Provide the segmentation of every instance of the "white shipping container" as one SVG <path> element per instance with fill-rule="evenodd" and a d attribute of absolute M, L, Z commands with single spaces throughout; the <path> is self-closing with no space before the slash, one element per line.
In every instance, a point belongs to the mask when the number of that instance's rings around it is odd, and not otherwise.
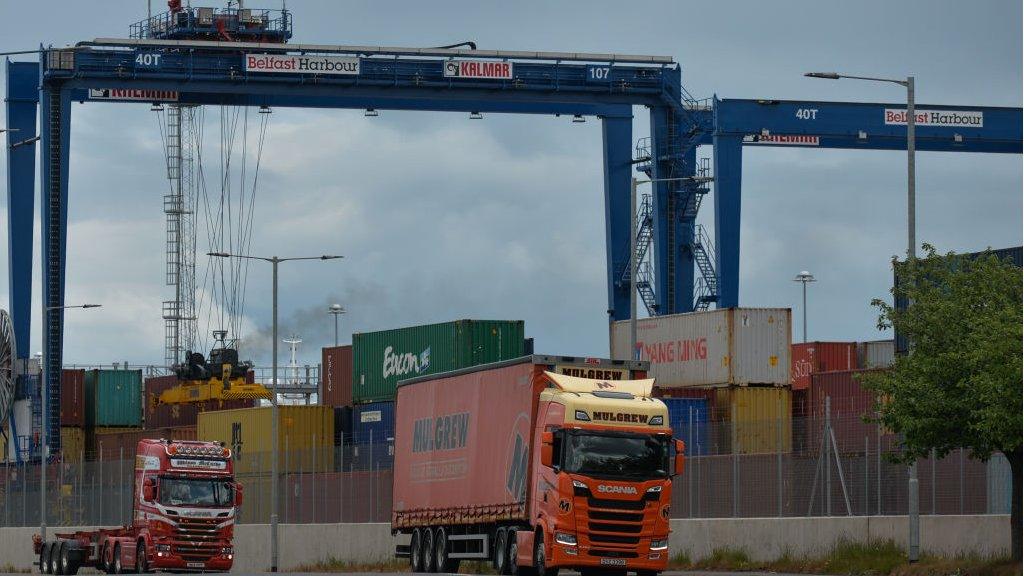
<path fill-rule="evenodd" d="M 791 310 L 787 308 L 731 308 L 711 311 L 662 316 L 637 320 L 637 344 L 640 351 L 639 359 L 651 362 L 649 375 L 657 379 L 656 385 L 663 388 L 740 385 L 765 385 L 786 386 L 790 384 Z M 611 331 L 611 354 L 614 359 L 629 359 L 630 321 L 614 322 Z"/>
<path fill-rule="evenodd" d="M 860 369 L 883 368 L 888 368 L 893 364 L 895 356 L 895 351 L 894 340 L 880 340 L 876 341 L 862 342 L 858 343 L 858 365 Z"/>

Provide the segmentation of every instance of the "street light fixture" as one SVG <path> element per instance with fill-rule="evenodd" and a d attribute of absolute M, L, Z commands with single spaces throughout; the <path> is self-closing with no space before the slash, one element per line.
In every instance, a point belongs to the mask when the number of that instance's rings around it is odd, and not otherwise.
<path fill-rule="evenodd" d="M 915 102 L 915 78 L 909 75 L 905 80 L 897 79 L 844 75 L 833 72 L 809 72 L 804 75 L 813 78 L 821 78 L 837 80 L 841 78 L 894 83 L 905 87 L 907 92 L 907 114 L 906 118 L 908 163 L 907 181 L 908 191 L 908 212 L 907 216 L 908 234 L 907 259 L 911 260 L 916 258 L 916 218 L 915 129 L 916 125 Z M 908 541 L 908 560 L 912 563 L 918 561 L 920 550 L 920 530 L 918 468 L 916 460 L 909 466 L 908 497 L 909 536 Z"/>
<path fill-rule="evenodd" d="M 331 305 L 328 309 L 328 312 L 334 316 L 334 346 L 338 347 L 339 344 L 338 327 L 339 316 L 345 314 L 346 310 L 339 304 L 336 303 Z"/>
<path fill-rule="evenodd" d="M 278 566 L 278 512 L 279 508 L 278 467 L 278 448 L 277 439 L 279 435 L 279 417 L 277 392 L 278 376 L 278 264 L 289 261 L 308 260 L 330 260 L 343 258 L 343 256 L 331 255 L 325 255 L 313 257 L 298 257 L 280 258 L 276 256 L 267 257 L 233 254 L 225 252 L 208 252 L 207 256 L 226 258 L 237 258 L 266 261 L 272 264 L 272 357 L 272 426 L 271 435 L 273 439 L 272 462 L 272 484 L 271 489 L 272 495 L 271 526 L 271 572 L 277 572 Z"/>
<path fill-rule="evenodd" d="M 48 375 L 45 362 L 40 357 L 40 392 L 41 416 L 42 424 L 40 429 L 40 534 L 42 541 L 46 542 L 46 533 L 47 497 L 46 484 L 47 462 L 49 449 L 47 438 L 47 401 L 48 397 L 46 393 L 47 379 Z M 82 304 L 80 305 L 72 305 L 45 307 L 46 312 L 71 308 L 97 308 L 103 306 L 99 304 Z"/>
<path fill-rule="evenodd" d="M 811 273 L 805 270 L 799 273 L 792 281 L 802 283 L 803 287 L 803 342 L 807 343 L 807 284 L 813 282 L 817 281 Z"/>

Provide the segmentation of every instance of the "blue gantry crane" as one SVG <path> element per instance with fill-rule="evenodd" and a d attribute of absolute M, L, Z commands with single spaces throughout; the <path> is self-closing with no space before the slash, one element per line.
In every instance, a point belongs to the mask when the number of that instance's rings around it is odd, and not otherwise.
<path fill-rule="evenodd" d="M 683 88 L 680 68 L 671 57 L 654 56 L 436 48 L 286 44 L 293 31 L 290 12 L 269 10 L 235 11 L 173 7 L 171 11 L 132 26 L 130 38 L 100 38 L 68 48 L 41 50 L 39 62 L 7 62 L 7 96 L 8 140 L 8 198 L 10 295 L 19 358 L 28 355 L 36 144 L 33 138 L 39 113 L 39 174 L 41 190 L 43 328 L 48 438 L 59 443 L 59 383 L 62 355 L 64 285 L 71 102 L 116 102 L 196 104 L 596 116 L 602 123 L 608 310 L 611 321 L 629 317 L 629 259 L 649 257 L 654 267 L 641 267 L 638 282 L 641 298 L 651 315 L 739 305 L 740 178 L 743 146 L 905 149 L 905 128 L 896 121 L 901 105 L 762 100 L 696 99 Z M 935 113 L 937 121 L 918 125 L 918 150 L 1021 153 L 1021 108 L 918 106 L 918 112 Z M 658 181 L 637 214 L 630 214 L 630 181 L 636 169 Z M 714 239 L 695 222 L 703 200 L 714 184 Z M 649 109 L 651 131 L 635 147 L 632 123 L 635 106 Z M 630 217 L 639 219 L 637 254 L 630 251 Z M 700 145 L 713 145 L 711 164 L 697 160 Z"/>

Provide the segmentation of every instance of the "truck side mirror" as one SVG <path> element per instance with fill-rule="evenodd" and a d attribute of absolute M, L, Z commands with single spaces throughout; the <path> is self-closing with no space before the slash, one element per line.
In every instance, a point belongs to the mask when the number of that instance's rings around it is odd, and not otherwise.
<path fill-rule="evenodd" d="M 154 478 L 145 478 L 143 486 L 143 500 L 148 501 L 154 501 L 156 496 L 156 484 Z"/>
<path fill-rule="evenodd" d="M 676 439 L 675 442 L 675 450 L 676 450 L 674 466 L 674 475 L 680 475 L 684 472 L 685 450 L 685 444 L 683 440 Z"/>
<path fill-rule="evenodd" d="M 240 483 L 236 483 L 234 487 L 235 491 L 234 506 L 237 507 L 241 507 L 244 499 L 243 496 L 243 488 Z"/>
<path fill-rule="evenodd" d="M 549 467 L 552 467 L 553 463 L 553 450 L 554 434 L 549 431 L 542 432 L 541 461 L 542 465 Z"/>

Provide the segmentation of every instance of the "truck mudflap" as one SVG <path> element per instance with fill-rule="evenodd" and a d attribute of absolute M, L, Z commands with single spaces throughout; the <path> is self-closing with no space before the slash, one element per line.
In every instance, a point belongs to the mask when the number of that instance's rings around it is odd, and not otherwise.
<path fill-rule="evenodd" d="M 532 567 L 534 564 L 534 557 L 533 553 L 534 549 L 535 535 L 532 531 L 521 530 L 516 532 L 517 550 L 517 562 L 519 566 L 526 567 Z"/>

